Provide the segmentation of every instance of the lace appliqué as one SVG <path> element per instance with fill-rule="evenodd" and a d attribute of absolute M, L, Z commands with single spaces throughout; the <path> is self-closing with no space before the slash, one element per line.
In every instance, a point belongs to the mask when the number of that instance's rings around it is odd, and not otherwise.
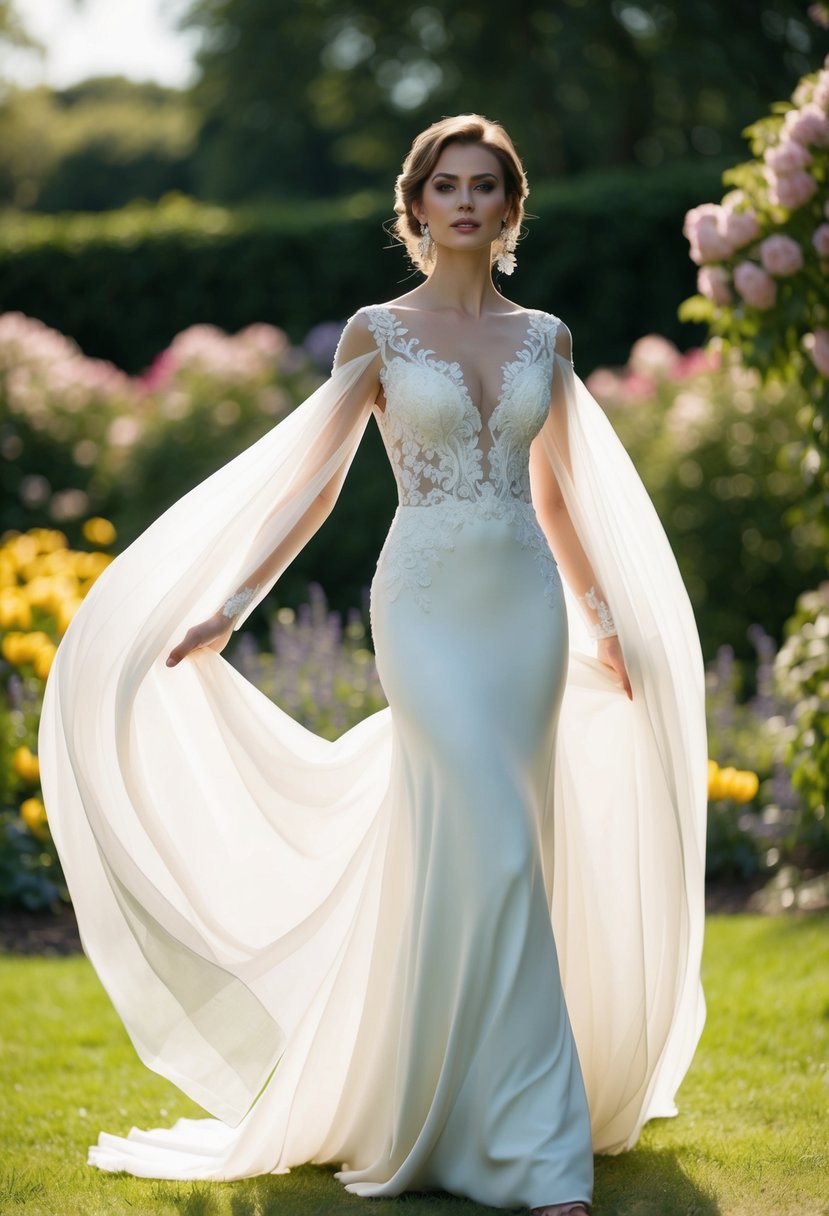
<path fill-rule="evenodd" d="M 558 570 L 530 502 L 529 447 L 547 417 L 553 371 L 553 352 L 558 319 L 541 312 L 529 313 L 527 336 L 514 358 L 503 365 L 500 395 L 486 423 L 470 397 L 460 364 L 439 359 L 414 338 L 385 305 L 363 309 L 383 360 L 380 375 L 387 406 L 376 418 L 396 477 L 401 505 L 377 565 L 388 598 L 395 599 L 405 588 L 427 612 L 433 572 L 453 549 L 459 529 L 475 518 L 508 518 L 521 546 L 532 550 L 541 571 L 546 601 L 554 606 L 561 591 Z M 491 444 L 485 454 L 479 442 L 485 430 Z M 486 455 L 489 476 L 483 475 Z"/>
<path fill-rule="evenodd" d="M 457 536 L 468 523 L 482 519 L 506 519 L 513 526 L 519 545 L 531 552 L 540 571 L 545 601 L 552 608 L 559 602 L 561 582 L 559 571 L 531 505 L 516 499 L 509 503 L 490 494 L 474 503 L 446 503 L 427 509 L 399 507 L 378 560 L 376 578 L 380 580 L 388 600 L 395 601 L 403 591 L 411 594 L 419 608 L 427 612 L 431 609 L 430 591 L 435 571 L 442 566 L 445 556 L 454 551 Z"/>
<path fill-rule="evenodd" d="M 234 620 L 252 601 L 256 592 L 256 588 L 251 586 L 246 586 L 235 593 L 226 601 L 220 610 L 222 615 L 226 616 L 229 620 Z"/>
<path fill-rule="evenodd" d="M 587 619 L 586 624 L 590 637 L 595 640 L 610 637 L 617 635 L 617 630 L 609 606 L 605 600 L 599 596 L 596 587 L 592 586 L 584 596 L 579 599 L 597 616 L 597 621 Z"/>

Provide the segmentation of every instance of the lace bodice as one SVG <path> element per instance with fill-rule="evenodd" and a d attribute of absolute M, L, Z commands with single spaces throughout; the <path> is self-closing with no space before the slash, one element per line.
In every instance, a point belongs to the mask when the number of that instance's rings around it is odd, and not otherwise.
<path fill-rule="evenodd" d="M 460 363 L 442 360 L 410 333 L 390 308 L 378 304 L 362 309 L 382 357 L 380 379 L 385 395 L 385 410 L 376 409 L 377 422 L 395 474 L 401 504 L 377 567 L 391 597 L 404 588 L 413 592 L 418 603 L 428 611 L 433 568 L 454 548 L 458 531 L 471 519 L 506 518 L 512 523 L 517 541 L 536 555 L 549 602 L 554 602 L 559 592 L 558 571 L 531 504 L 528 449 L 547 418 L 554 363 L 553 354 L 559 318 L 539 311 L 528 312 L 525 341 L 500 368 L 500 391 L 487 415 L 473 402 Z"/>
<path fill-rule="evenodd" d="M 378 305 L 362 309 L 382 356 L 380 376 L 386 399 L 385 409 L 376 416 L 395 473 L 401 505 L 430 506 L 452 499 L 468 502 L 517 499 L 530 503 L 529 447 L 547 416 L 553 368 L 553 351 L 559 319 L 538 311 L 529 312 L 527 331 L 522 347 L 501 367 L 501 388 L 493 409 L 486 418 L 470 396 L 460 364 L 435 358 L 434 352 L 420 345 L 389 307 Z"/>

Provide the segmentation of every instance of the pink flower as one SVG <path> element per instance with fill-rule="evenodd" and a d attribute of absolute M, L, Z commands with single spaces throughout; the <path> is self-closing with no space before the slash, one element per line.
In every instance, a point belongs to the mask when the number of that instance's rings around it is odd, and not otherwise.
<path fill-rule="evenodd" d="M 787 277 L 794 274 L 803 267 L 804 262 L 802 250 L 798 243 L 786 235 L 778 234 L 767 238 L 759 245 L 759 253 L 763 267 L 771 274 L 777 277 Z"/>
<path fill-rule="evenodd" d="M 612 370 L 605 368 L 598 368 L 589 374 L 585 382 L 589 391 L 603 406 L 611 402 L 615 403 L 621 395 L 621 378 Z"/>
<path fill-rule="evenodd" d="M 804 343 L 817 370 L 824 376 L 829 377 L 829 328 L 816 329 L 813 334 L 804 335 Z"/>
<path fill-rule="evenodd" d="M 730 278 L 726 270 L 719 266 L 703 266 L 697 271 L 697 290 L 718 305 L 729 305 L 732 301 L 733 297 L 730 287 Z"/>
<path fill-rule="evenodd" d="M 812 95 L 812 104 L 816 106 L 825 113 L 829 112 L 829 71 L 824 70 L 820 72 Z"/>
<path fill-rule="evenodd" d="M 751 210 L 739 211 L 727 211 L 724 216 L 723 225 L 723 234 L 732 251 L 741 248 L 757 237 L 760 231 L 760 226 L 755 212 Z"/>
<path fill-rule="evenodd" d="M 829 223 L 824 223 L 819 226 L 813 234 L 811 240 L 814 247 L 820 257 L 829 257 Z"/>
<path fill-rule="evenodd" d="M 632 373 L 647 378 L 662 378 L 670 374 L 673 367 L 679 357 L 679 352 L 675 344 L 658 334 L 648 334 L 637 340 L 632 346 L 628 361 L 629 368 Z"/>
<path fill-rule="evenodd" d="M 722 207 L 716 204 L 706 203 L 687 212 L 682 231 L 690 243 L 690 258 L 698 264 L 719 260 L 730 256 L 732 249 L 723 232 L 725 213 Z"/>
<path fill-rule="evenodd" d="M 674 378 L 678 380 L 689 378 L 710 371 L 718 370 L 721 365 L 720 352 L 709 347 L 704 348 L 693 348 L 681 355 L 674 369 Z"/>
<path fill-rule="evenodd" d="M 818 189 L 817 183 L 810 173 L 801 171 L 777 177 L 772 171 L 767 169 L 766 175 L 770 190 L 770 196 L 772 203 L 793 210 L 799 207 L 811 199 Z"/>
<path fill-rule="evenodd" d="M 745 302 L 751 306 L 763 310 L 771 309 L 776 301 L 776 284 L 769 274 L 754 262 L 744 261 L 736 266 L 734 272 L 734 284 L 736 289 Z"/>
<path fill-rule="evenodd" d="M 791 139 L 801 144 L 825 147 L 829 146 L 829 120 L 818 105 L 811 103 L 798 110 L 794 109 L 787 112 L 783 122 L 783 132 Z"/>
<path fill-rule="evenodd" d="M 813 159 L 811 154 L 804 146 L 790 138 L 785 140 L 777 146 L 766 149 L 764 156 L 765 164 L 777 175 L 789 174 L 805 168 Z"/>

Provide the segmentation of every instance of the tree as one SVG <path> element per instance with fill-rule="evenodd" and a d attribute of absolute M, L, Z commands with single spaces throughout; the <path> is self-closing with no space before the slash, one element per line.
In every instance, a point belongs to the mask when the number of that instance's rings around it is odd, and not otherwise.
<path fill-rule="evenodd" d="M 814 67 L 816 35 L 797 0 L 766 1 L 758 17 L 756 0 L 699 0 L 691 6 L 676 0 L 565 0 L 554 6 L 535 0 L 516 0 L 507 11 L 472 0 L 436 0 L 403 10 L 374 0 L 191 0 L 182 24 L 203 34 L 195 99 L 206 115 L 196 164 L 201 194 L 229 200 L 257 195 L 326 194 L 387 182 L 412 134 L 443 114 L 476 110 L 501 120 L 515 135 L 532 177 L 539 178 L 608 164 L 653 164 L 688 155 L 700 157 L 738 151 L 736 132 L 752 118 L 768 89 L 783 91 L 787 80 Z"/>

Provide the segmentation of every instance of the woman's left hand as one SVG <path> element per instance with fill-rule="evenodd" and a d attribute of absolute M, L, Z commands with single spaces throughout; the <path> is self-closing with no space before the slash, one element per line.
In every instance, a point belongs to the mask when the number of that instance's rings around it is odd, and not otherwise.
<path fill-rule="evenodd" d="M 632 690 L 620 643 L 617 635 L 598 640 L 597 658 L 604 664 L 613 670 L 619 679 L 629 700 L 632 700 Z"/>

